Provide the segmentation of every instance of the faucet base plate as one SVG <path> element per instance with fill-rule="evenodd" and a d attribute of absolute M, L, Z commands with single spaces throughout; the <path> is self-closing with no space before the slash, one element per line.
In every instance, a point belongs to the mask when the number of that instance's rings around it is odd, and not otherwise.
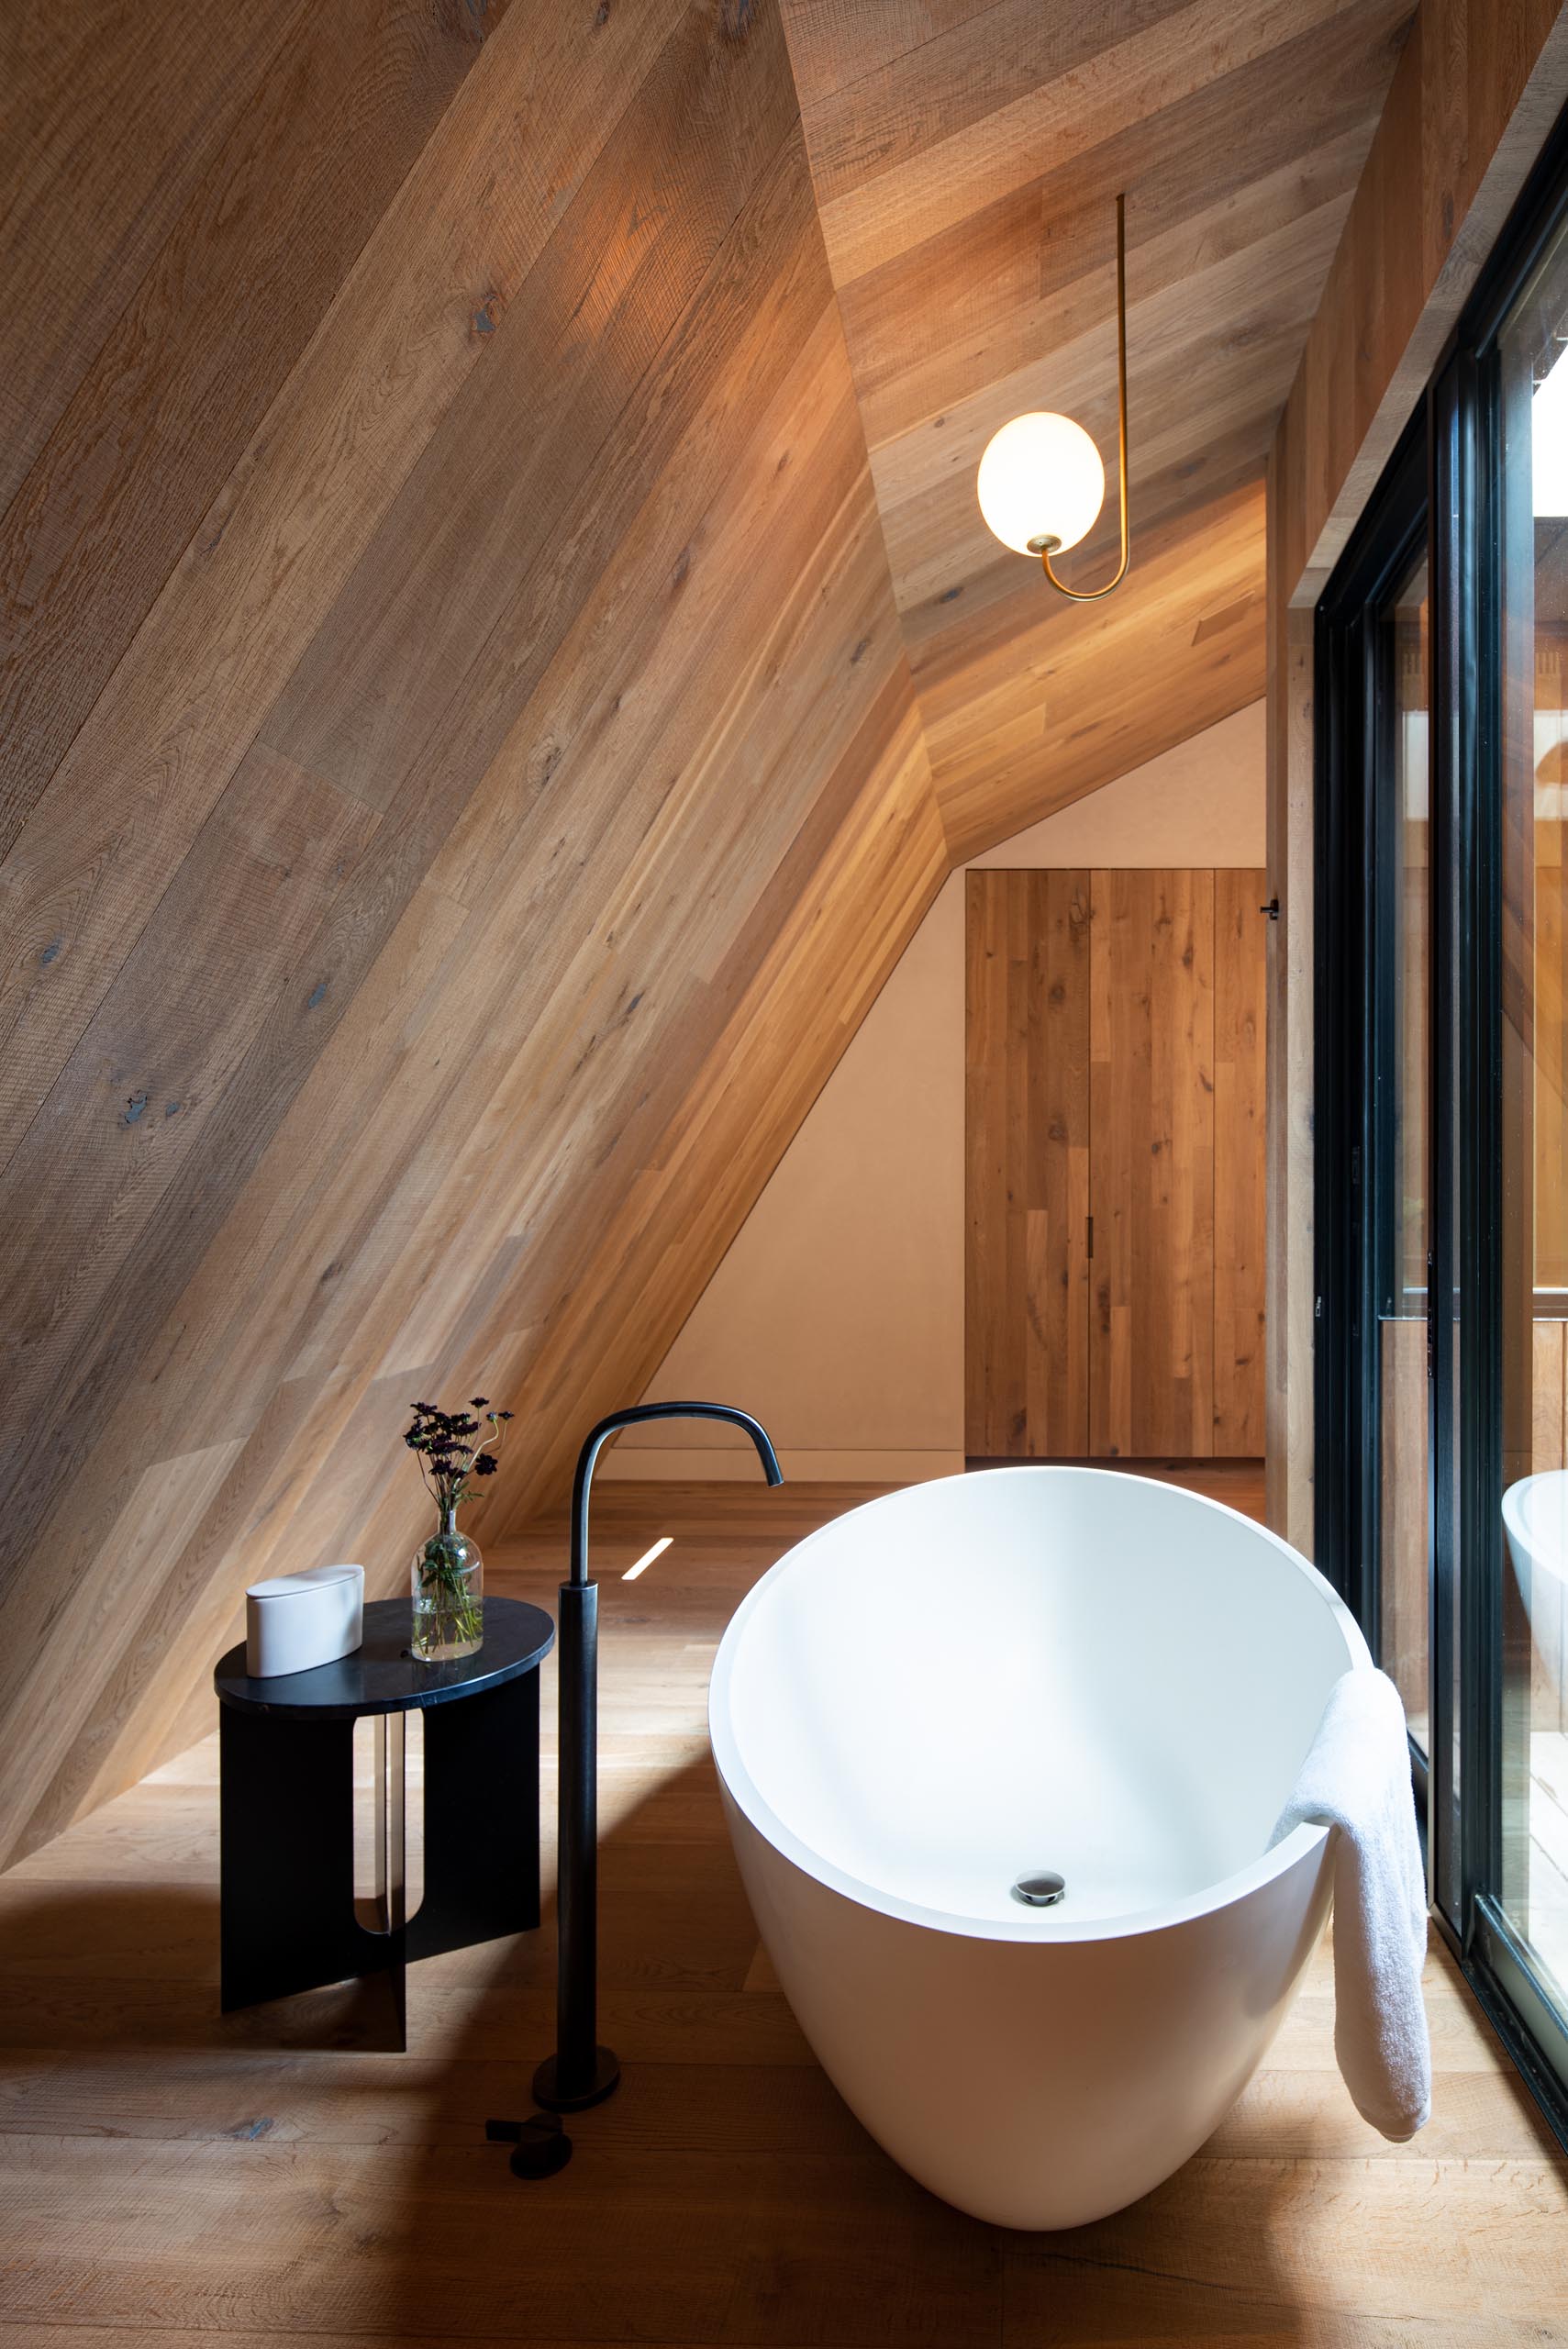
<path fill-rule="evenodd" d="M 620 2067 L 617 2055 L 606 2047 L 595 2047 L 593 2071 L 587 2082 L 578 2089 L 563 2092 L 558 2087 L 559 2056 L 553 2055 L 542 2062 L 534 2075 L 533 2092 L 537 2103 L 550 2112 L 573 2112 L 586 2110 L 605 2100 L 620 2084 Z"/>

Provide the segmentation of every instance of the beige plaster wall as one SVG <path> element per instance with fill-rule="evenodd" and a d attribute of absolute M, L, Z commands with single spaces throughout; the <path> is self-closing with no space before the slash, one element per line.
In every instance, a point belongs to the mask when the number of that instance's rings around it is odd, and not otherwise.
<path fill-rule="evenodd" d="M 963 1466 L 963 881 L 951 875 L 642 1398 L 684 1396 L 739 1402 L 769 1426 L 788 1476 L 906 1479 L 955 1472 Z M 974 859 L 982 867 L 1262 865 L 1265 862 L 1264 706 L 1260 702 Z M 741 1437 L 674 1424 L 620 1438 L 600 1474 L 707 1478 L 755 1475 L 754 1457 Z"/>

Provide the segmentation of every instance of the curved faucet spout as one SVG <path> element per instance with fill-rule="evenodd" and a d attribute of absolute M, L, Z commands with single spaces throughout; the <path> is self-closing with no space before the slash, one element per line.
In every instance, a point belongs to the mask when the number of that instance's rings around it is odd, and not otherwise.
<path fill-rule="evenodd" d="M 750 1436 L 759 1454 L 768 1486 L 776 1487 L 784 1479 L 773 1443 L 759 1421 L 748 1412 L 732 1406 L 703 1401 L 672 1401 L 643 1404 L 610 1414 L 594 1426 L 582 1447 L 577 1463 L 573 1495 L 570 1583 L 579 1586 L 587 1582 L 588 1519 L 590 1492 L 595 1465 L 603 1444 L 624 1428 L 645 1421 L 670 1419 L 692 1419 L 727 1421 L 740 1428 Z"/>

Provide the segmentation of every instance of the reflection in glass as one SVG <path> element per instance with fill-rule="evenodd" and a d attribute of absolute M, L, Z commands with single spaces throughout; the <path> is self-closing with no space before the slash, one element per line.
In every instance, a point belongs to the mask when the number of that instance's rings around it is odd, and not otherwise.
<path fill-rule="evenodd" d="M 1428 1271 L 1429 1246 L 1429 971 L 1430 924 L 1429 835 L 1427 562 L 1424 551 L 1378 617 L 1381 733 L 1378 777 L 1382 907 L 1377 1065 L 1379 1308 L 1381 1660 L 1401 1692 L 1412 1735 L 1424 1751 L 1428 1741 L 1429 1501 Z"/>
<path fill-rule="evenodd" d="M 1568 779 L 1568 253 L 1560 245 L 1527 289 L 1501 339 L 1502 504 L 1503 1073 L 1503 1487 L 1501 1902 L 1548 1976 L 1568 1985 L 1568 1675 L 1564 1670 L 1568 1541 L 1568 870 L 1564 857 L 1564 785 Z"/>

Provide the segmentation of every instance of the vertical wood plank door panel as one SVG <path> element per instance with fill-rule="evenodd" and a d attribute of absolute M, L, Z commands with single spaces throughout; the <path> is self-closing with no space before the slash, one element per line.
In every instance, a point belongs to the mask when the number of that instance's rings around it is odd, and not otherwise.
<path fill-rule="evenodd" d="M 966 1450 L 972 1457 L 1083 1457 L 1088 1445 L 1089 877 L 1084 873 L 984 871 L 967 875 L 966 1161 Z"/>
<path fill-rule="evenodd" d="M 1094 1219 L 1090 1374 L 1090 1452 L 1095 1457 L 1207 1456 L 1214 1451 L 1214 875 L 1210 871 L 1098 871 L 1092 875 L 1090 1206 Z"/>
<path fill-rule="evenodd" d="M 1006 1233 L 1007 1183 L 1005 1133 L 1006 1064 L 1006 896 L 989 885 L 990 875 L 970 874 L 966 885 L 966 1362 L 965 1449 L 970 1455 L 995 1456 L 1006 1450 L 1009 1439 L 1005 1424 L 1008 1402 L 1002 1360 L 1004 1314 L 1008 1293 Z"/>
<path fill-rule="evenodd" d="M 1265 871 L 1237 867 L 1215 871 L 1214 1050 L 1215 1107 L 1215 1324 L 1213 1453 L 1220 1456 L 1262 1456 L 1264 1451 L 1265 1184 L 1266 925 L 1259 909 L 1269 896 Z"/>

